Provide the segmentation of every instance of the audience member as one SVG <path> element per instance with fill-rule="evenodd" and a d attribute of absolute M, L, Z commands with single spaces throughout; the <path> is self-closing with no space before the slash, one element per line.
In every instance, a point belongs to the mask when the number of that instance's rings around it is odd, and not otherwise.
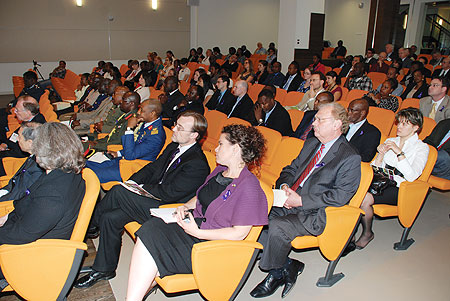
<path fill-rule="evenodd" d="M 303 72 L 303 76 L 304 80 L 301 82 L 299 87 L 297 91 L 302 93 L 306 93 L 310 88 L 310 84 L 312 72 L 310 68 L 308 67 L 306 68 L 305 68 Z"/>
<path fill-rule="evenodd" d="M 201 140 L 207 129 L 207 121 L 202 115 L 192 112 L 184 112 L 179 117 L 173 130 L 172 143 L 168 145 L 156 160 L 148 164 L 132 176 L 126 183 L 141 185 L 152 197 L 142 196 L 131 191 L 121 185 L 114 186 L 97 205 L 88 232 L 88 237 L 94 237 L 100 234 L 99 243 L 95 260 L 89 273 L 75 281 L 75 287 L 80 288 L 90 287 L 100 280 L 107 280 L 115 277 L 121 246 L 121 238 L 124 225 L 134 220 L 142 225 L 151 218 L 149 208 L 156 208 L 163 204 L 172 203 L 185 203 L 193 197 L 197 189 L 205 180 L 210 171 L 206 158 L 198 142 Z"/>
<path fill-rule="evenodd" d="M 313 63 L 308 67 L 310 68 L 312 72 L 318 71 L 322 73 L 323 74 L 325 74 L 325 64 L 324 66 L 321 62 L 321 58 L 320 55 L 316 54 L 313 54 L 312 61 L 313 59 Z"/>
<path fill-rule="evenodd" d="M 166 137 L 160 116 L 162 111 L 162 107 L 158 100 L 152 100 L 148 99 L 141 103 L 137 116 L 131 116 L 127 121 L 127 128 L 124 134 L 121 138 L 122 150 L 117 152 L 111 151 L 106 152 L 113 158 L 109 159 L 102 154 L 104 162 L 95 162 L 90 159 L 86 162 L 86 166 L 94 171 L 98 177 L 101 183 L 113 181 L 122 181 L 119 165 L 121 159 L 132 160 L 138 159 L 152 161 L 156 159 L 164 144 Z"/>
<path fill-rule="evenodd" d="M 353 100 L 349 105 L 347 110 L 349 122 L 349 129 L 346 135 L 346 138 L 353 147 L 357 150 L 361 157 L 362 162 L 371 162 L 377 152 L 377 148 L 380 142 L 381 132 L 374 126 L 367 121 L 367 116 L 369 112 L 369 103 L 364 98 Z"/>
<path fill-rule="evenodd" d="M 371 66 L 375 64 L 376 64 L 377 60 L 374 55 L 376 55 L 375 49 L 373 48 L 368 48 L 367 52 L 366 53 L 366 57 L 364 58 L 365 68 L 366 72 L 369 72 Z"/>
<path fill-rule="evenodd" d="M 351 90 L 355 89 L 369 91 L 372 89 L 372 82 L 370 78 L 364 74 L 364 64 L 360 62 L 355 64 L 354 68 L 351 72 L 344 85 L 347 89 Z"/>
<path fill-rule="evenodd" d="M 412 61 L 409 57 L 409 50 L 406 48 L 400 48 L 398 52 L 399 56 L 402 62 L 401 68 L 410 68 L 411 66 Z"/>
<path fill-rule="evenodd" d="M 211 65 L 214 61 L 215 63 L 215 57 L 214 59 L 212 51 L 211 49 L 207 49 L 205 53 L 205 57 L 202 59 L 200 63 L 206 65 Z"/>
<path fill-rule="evenodd" d="M 201 74 L 198 81 L 198 85 L 203 88 L 204 93 L 204 97 L 203 104 L 206 106 L 210 99 L 213 95 L 214 94 L 214 90 L 213 86 L 211 82 L 211 77 L 207 74 Z"/>
<path fill-rule="evenodd" d="M 369 72 L 376 72 L 387 73 L 389 66 L 389 65 L 384 62 L 387 60 L 387 56 L 386 52 L 380 52 L 378 59 L 376 63 L 371 65 L 369 69 Z"/>
<path fill-rule="evenodd" d="M 280 286 L 284 285 L 282 298 L 286 297 L 295 284 L 297 277 L 304 269 L 304 264 L 299 261 L 288 257 L 291 247 L 291 241 L 298 236 L 310 235 L 319 236 L 323 231 L 326 224 L 326 217 L 325 208 L 331 206 L 339 207 L 347 204 L 356 191 L 361 176 L 360 171 L 361 158 L 348 142 L 343 135 L 348 130 L 348 121 L 345 109 L 337 103 L 329 103 L 321 106 L 315 117 L 314 126 L 316 136 L 306 140 L 298 157 L 288 166 L 283 169 L 276 183 L 276 187 L 285 191 L 287 199 L 283 207 L 273 207 L 269 215 L 268 237 L 266 241 L 262 241 L 264 248 L 259 265 L 262 270 L 269 271 L 267 277 L 252 290 L 250 296 L 257 298 L 272 295 Z"/>
<path fill-rule="evenodd" d="M 410 83 L 405 89 L 402 95 L 401 96 L 402 99 L 411 98 L 422 98 L 428 96 L 428 85 L 426 82 L 423 70 L 419 69 L 414 71 L 413 75 L 413 79 Z"/>
<path fill-rule="evenodd" d="M 165 79 L 164 84 L 164 94 L 159 95 L 158 99 L 159 99 L 163 107 L 162 117 L 164 126 L 171 128 L 172 124 L 172 120 L 174 112 L 179 104 L 184 98 L 184 95 L 179 91 L 178 86 L 178 79 L 174 76 L 170 76 Z"/>
<path fill-rule="evenodd" d="M 393 67 L 389 67 L 388 71 L 386 75 L 386 80 L 391 78 L 396 80 L 399 75 L 399 72 L 397 68 Z M 398 84 L 396 89 L 390 94 L 396 96 L 401 96 L 403 92 L 403 86 L 399 84 Z M 376 90 L 379 92 L 380 91 L 383 84 L 380 84 L 377 88 Z"/>
<path fill-rule="evenodd" d="M 174 113 L 173 122 L 175 124 L 178 117 L 182 112 L 189 111 L 193 111 L 203 115 L 204 113 L 203 98 L 204 100 L 204 91 L 202 87 L 198 85 L 193 85 L 189 87 L 189 88 L 184 99 L 180 102 L 176 109 Z"/>
<path fill-rule="evenodd" d="M 314 106 L 315 99 L 318 94 L 324 91 L 325 91 L 324 86 L 325 80 L 326 82 L 326 78 L 321 72 L 317 72 L 317 71 L 312 73 L 310 80 L 310 88 L 303 96 L 302 100 L 295 106 L 298 110 L 305 111 L 312 110 Z"/>
<path fill-rule="evenodd" d="M 188 61 L 186 58 L 182 58 L 180 61 L 180 66 L 181 68 L 178 73 L 178 79 L 180 82 L 183 81 L 188 82 L 190 75 L 191 72 L 189 68 L 187 67 Z"/>
<path fill-rule="evenodd" d="M 346 56 L 347 50 L 345 46 L 343 46 L 343 41 L 341 40 L 340 39 L 337 43 L 337 47 L 335 48 L 334 49 L 330 55 L 330 57 L 335 58 L 339 57 L 337 56 L 344 57 Z"/>
<path fill-rule="evenodd" d="M 190 85 L 198 85 L 198 83 L 199 79 L 202 74 L 206 74 L 206 70 L 202 68 L 199 68 L 195 70 L 191 80 L 190 83 Z"/>
<path fill-rule="evenodd" d="M 334 97 L 334 101 L 338 101 L 341 99 L 342 95 L 342 89 L 340 86 L 340 79 L 335 71 L 328 71 L 326 75 L 326 90 L 332 93 Z"/>
<path fill-rule="evenodd" d="M 305 140 L 314 136 L 314 130 L 313 126 L 314 118 L 319 109 L 321 105 L 333 102 L 333 97 L 332 93 L 328 91 L 325 91 L 318 94 L 314 102 L 314 109 L 309 111 L 305 112 L 301 121 L 294 133 L 290 136 L 298 138 L 302 140 Z"/>
<path fill-rule="evenodd" d="M 24 83 L 24 87 L 22 91 L 20 92 L 19 96 L 28 95 L 34 98 L 35 99 L 39 102 L 42 95 L 44 94 L 45 90 L 38 84 L 38 80 L 37 75 L 34 71 L 28 71 L 23 74 Z M 12 102 L 11 107 L 15 106 L 17 102 L 17 98 Z"/>
<path fill-rule="evenodd" d="M 392 111 L 396 113 L 399 107 L 399 103 L 397 97 L 391 94 L 396 88 L 397 88 L 398 84 L 397 80 L 393 78 L 388 78 L 382 85 L 380 91 L 376 90 L 369 90 L 371 91 L 363 96 L 368 102 L 370 106 L 374 106 Z"/>
<path fill-rule="evenodd" d="M 400 84 L 408 86 L 413 80 L 413 75 L 414 71 L 420 69 L 425 72 L 425 70 L 426 70 L 430 71 L 428 69 L 424 69 L 424 67 L 422 63 L 418 61 L 413 61 L 415 62 L 412 62 L 411 66 L 408 71 L 404 76 L 400 82 Z M 424 72 L 425 77 L 427 77 Z"/>
<path fill-rule="evenodd" d="M 442 67 L 441 69 L 435 69 L 432 75 L 432 78 L 439 77 L 445 77 L 450 80 L 450 71 L 449 73 L 450 67 L 450 57 L 446 57 L 444 58 L 443 58 L 441 63 Z"/>
<path fill-rule="evenodd" d="M 268 71 L 268 64 L 266 60 L 260 60 L 258 63 L 258 70 L 256 74 L 255 73 L 254 83 L 259 84 L 263 84 L 266 80 L 269 74 Z"/>
<path fill-rule="evenodd" d="M 450 118 L 448 118 L 440 121 L 435 127 L 430 135 L 424 139 L 424 142 L 438 149 L 438 153 L 437 160 L 433 169 L 432 175 L 449 180 L 450 180 L 450 141 Z"/>
<path fill-rule="evenodd" d="M 190 49 L 190 53 L 187 59 L 189 63 L 190 62 L 194 62 L 197 63 L 198 61 L 198 57 L 197 52 L 195 48 L 191 48 L 193 49 Z"/>
<path fill-rule="evenodd" d="M 88 77 L 89 79 L 90 74 L 88 73 L 83 73 L 80 77 L 80 82 L 75 91 L 76 100 L 74 101 L 79 102 L 87 90 L 89 86 Z"/>
<path fill-rule="evenodd" d="M 256 176 L 248 170 L 248 165 L 257 165 L 264 153 L 265 145 L 264 137 L 254 128 L 240 125 L 230 125 L 223 128 L 216 151 L 216 160 L 219 165 L 207 178 L 194 197 L 176 210 L 177 218 L 177 223 L 166 224 L 160 218 L 150 218 L 137 232 L 137 242 L 134 250 L 130 269 L 129 284 L 127 294 L 127 300 L 142 300 L 147 291 L 154 285 L 154 280 L 157 276 L 162 277 L 173 274 L 192 274 L 191 251 L 194 244 L 207 240 L 223 239 L 232 240 L 243 240 L 254 226 L 267 224 L 267 201 Z"/>
<path fill-rule="evenodd" d="M 209 70 L 209 74 L 211 78 L 211 82 L 213 86 L 215 86 L 217 82 L 219 76 L 220 65 L 217 63 L 215 62 L 211 64 Z"/>
<path fill-rule="evenodd" d="M 409 48 L 410 56 L 412 59 L 413 60 L 417 60 L 417 54 L 416 56 L 417 46 L 415 45 L 413 45 Z"/>
<path fill-rule="evenodd" d="M 152 77 L 149 71 L 143 71 L 140 76 L 139 79 L 139 86 L 133 91 L 139 94 L 141 101 L 142 102 L 150 98 L 150 91 L 149 87 L 151 86 Z"/>
<path fill-rule="evenodd" d="M 250 120 L 251 116 L 251 112 L 253 108 L 253 102 L 247 93 L 248 89 L 248 83 L 243 80 L 238 80 L 234 85 L 232 93 L 236 98 L 235 102 L 232 107 L 228 114 L 228 118 L 233 117 L 240 118 L 246 120 Z"/>
<path fill-rule="evenodd" d="M 420 110 L 424 116 L 428 117 L 434 120 L 438 123 L 444 119 L 450 118 L 450 96 L 447 95 L 450 84 L 449 80 L 443 76 L 438 78 L 433 78 L 430 85 L 428 89 L 429 96 L 425 97 L 420 100 Z"/>
<path fill-rule="evenodd" d="M 271 67 L 272 73 L 268 74 L 267 78 L 263 84 L 266 85 L 272 85 L 278 88 L 281 88 L 285 80 L 285 76 L 281 73 L 282 66 L 280 62 L 274 62 Z"/>
<path fill-rule="evenodd" d="M 95 133 L 110 133 L 114 127 L 117 121 L 123 113 L 120 108 L 121 102 L 122 104 L 123 96 L 130 90 L 125 86 L 118 86 L 114 91 L 112 101 L 112 105 L 105 118 L 98 121 L 94 124 L 94 129 Z M 78 113 L 77 116 L 78 118 Z"/>
<path fill-rule="evenodd" d="M 363 201 L 361 207 L 365 213 L 361 220 L 363 231 L 356 243 L 356 249 L 363 249 L 375 237 L 372 231 L 373 211 L 372 204 L 380 204 L 397 205 L 398 193 L 398 189 L 401 183 L 405 181 L 411 182 L 417 179 L 421 174 L 425 166 L 428 159 L 429 147 L 419 139 L 417 132 L 420 132 L 423 124 L 423 117 L 421 112 L 415 108 L 408 108 L 399 111 L 396 116 L 397 130 L 397 137 L 393 138 L 389 138 L 382 144 L 377 147 L 378 153 L 372 165 L 384 169 L 390 170 L 394 172 L 393 180 L 396 182 L 397 186 L 390 186 L 385 189 L 378 195 L 374 195 L 368 192 Z"/>
<path fill-rule="evenodd" d="M 440 64 L 443 59 L 443 57 L 440 51 L 440 50 L 435 49 L 437 50 L 433 50 L 432 54 L 432 58 L 429 63 L 430 64 L 433 66 L 433 69 L 440 65 Z"/>
<path fill-rule="evenodd" d="M 226 76 L 220 76 L 217 81 L 216 86 L 217 89 L 206 105 L 209 110 L 217 110 L 227 115 L 230 113 L 233 106 L 235 102 L 235 98 L 231 92 L 228 88 L 230 79 Z"/>
<path fill-rule="evenodd" d="M 237 56 L 234 54 L 230 56 L 221 67 L 221 68 L 226 70 L 229 72 L 236 72 L 238 68 L 239 64 L 237 62 Z"/>
<path fill-rule="evenodd" d="M 386 56 L 386 60 L 391 61 L 395 58 L 397 58 L 398 57 L 394 50 L 394 45 L 390 44 L 386 44 L 385 46 Z"/>
<path fill-rule="evenodd" d="M 52 78 L 52 77 L 64 79 L 66 74 L 66 62 L 62 60 L 59 62 L 58 68 L 57 66 L 49 75 L 50 78 Z"/>
<path fill-rule="evenodd" d="M 267 51 L 263 46 L 261 42 L 258 42 L 257 45 L 257 47 L 255 51 L 254 50 L 254 54 L 266 55 L 267 53 Z"/>
<path fill-rule="evenodd" d="M 277 54 L 275 49 L 271 48 L 268 49 L 268 54 L 266 60 L 268 64 L 272 64 L 277 61 Z"/>
<path fill-rule="evenodd" d="M 358 63 L 362 63 L 363 60 L 362 56 L 358 55 L 353 57 L 351 65 L 347 64 L 342 68 L 340 74 L 339 72 L 339 76 L 340 78 L 345 77 L 349 77 L 354 69 L 354 66 Z"/>
<path fill-rule="evenodd" d="M 288 71 L 286 74 L 284 82 L 281 87 L 285 90 L 289 92 L 293 91 L 297 91 L 300 85 L 303 80 L 300 74 L 299 65 L 296 61 L 292 61 L 289 65 L 288 67 Z"/>
<path fill-rule="evenodd" d="M 252 83 L 255 77 L 253 70 L 252 62 L 248 59 L 245 59 L 243 66 L 245 66 L 244 67 L 241 73 L 238 75 L 237 80 L 243 80 L 247 82 L 248 83 Z"/>

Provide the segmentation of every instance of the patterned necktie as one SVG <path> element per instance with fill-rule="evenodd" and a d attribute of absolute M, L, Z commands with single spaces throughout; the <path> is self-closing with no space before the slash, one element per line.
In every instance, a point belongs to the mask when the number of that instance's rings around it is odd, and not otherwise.
<path fill-rule="evenodd" d="M 171 156 L 168 161 L 168 164 L 163 175 L 162 176 L 160 181 L 159 182 L 160 185 L 165 179 L 167 173 L 171 166 L 173 165 L 172 162 L 176 156 L 180 151 L 180 150 L 178 147 L 171 155 Z"/>
<path fill-rule="evenodd" d="M 436 111 L 436 103 L 433 103 L 431 112 L 430 113 L 428 117 L 434 120 L 435 119 Z"/>
<path fill-rule="evenodd" d="M 324 144 L 321 144 L 321 146 L 317 153 L 315 155 L 297 180 L 291 188 L 292 190 L 296 191 L 305 178 L 307 177 L 317 163 L 322 153 L 325 146 Z"/>
<path fill-rule="evenodd" d="M 218 105 L 222 105 L 223 101 L 222 100 L 225 93 L 221 93 L 221 94 L 218 99 Z"/>
<path fill-rule="evenodd" d="M 311 130 L 312 130 L 313 126 L 313 119 L 310 124 L 305 130 L 304 132 L 300 137 L 301 140 L 306 140 L 307 137 Z"/>

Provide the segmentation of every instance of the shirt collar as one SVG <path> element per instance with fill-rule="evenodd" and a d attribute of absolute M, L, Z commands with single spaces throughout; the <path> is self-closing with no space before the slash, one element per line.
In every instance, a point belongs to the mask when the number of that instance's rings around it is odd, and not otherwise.
<path fill-rule="evenodd" d="M 172 95 L 179 90 L 178 88 L 174 90 L 175 91 L 169 92 L 170 97 Z"/>

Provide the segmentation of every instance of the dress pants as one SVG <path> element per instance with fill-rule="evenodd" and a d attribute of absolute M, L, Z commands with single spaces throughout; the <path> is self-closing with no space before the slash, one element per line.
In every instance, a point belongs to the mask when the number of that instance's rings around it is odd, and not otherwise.
<path fill-rule="evenodd" d="M 93 226 L 98 226 L 100 230 L 99 245 L 94 263 L 92 267 L 95 271 L 106 272 L 115 271 L 118 263 L 122 241 L 123 227 L 128 223 L 132 221 L 136 221 L 141 224 L 147 221 L 150 217 L 150 208 L 159 208 L 160 202 L 151 198 L 141 196 L 130 191 L 120 185 L 116 185 L 108 192 L 95 209 L 93 220 Z"/>
<path fill-rule="evenodd" d="M 283 207 L 273 207 L 269 215 L 268 233 L 259 240 L 264 246 L 262 256 L 259 264 L 261 269 L 268 270 L 282 268 L 291 250 L 291 242 L 298 236 L 311 235 L 304 227 L 300 221 L 297 214 L 301 210 L 297 208 L 287 209 Z"/>
<path fill-rule="evenodd" d="M 120 171 L 120 158 L 115 158 L 115 159 L 107 161 L 100 163 L 90 161 L 86 161 L 86 166 L 94 171 L 99 179 L 100 183 L 104 183 L 112 181 L 122 181 Z"/>

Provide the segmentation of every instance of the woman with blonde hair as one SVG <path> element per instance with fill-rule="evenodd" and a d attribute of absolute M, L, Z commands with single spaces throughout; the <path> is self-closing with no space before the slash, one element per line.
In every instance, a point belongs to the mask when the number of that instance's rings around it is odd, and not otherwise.
<path fill-rule="evenodd" d="M 254 72 L 253 71 L 252 62 L 248 59 L 247 58 L 244 62 L 244 68 L 242 72 L 238 75 L 237 80 L 243 80 L 247 82 L 248 83 L 252 83 L 255 76 Z"/>

